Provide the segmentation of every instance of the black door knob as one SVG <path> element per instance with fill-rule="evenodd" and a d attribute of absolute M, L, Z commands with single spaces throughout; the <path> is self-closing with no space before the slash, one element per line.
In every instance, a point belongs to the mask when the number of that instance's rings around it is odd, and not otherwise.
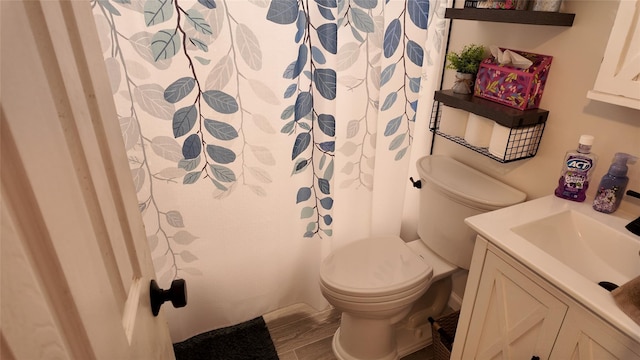
<path fill-rule="evenodd" d="M 168 290 L 164 290 L 159 287 L 155 280 L 151 280 L 150 285 L 150 295 L 151 307 L 153 315 L 157 317 L 161 306 L 165 301 L 170 300 L 173 306 L 176 308 L 184 307 L 187 303 L 187 296 L 186 283 L 184 279 L 177 279 L 173 280 L 169 289 Z"/>

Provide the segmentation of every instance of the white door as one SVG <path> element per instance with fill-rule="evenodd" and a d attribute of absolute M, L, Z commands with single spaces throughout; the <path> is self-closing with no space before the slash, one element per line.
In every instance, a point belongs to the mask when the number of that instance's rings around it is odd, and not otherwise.
<path fill-rule="evenodd" d="M 168 327 L 161 311 L 157 318 L 152 315 L 149 300 L 149 285 L 154 273 L 110 90 L 88 1 L 0 1 L 1 32 L 1 139 L 1 280 L 0 355 L 1 359 L 174 359 Z"/>

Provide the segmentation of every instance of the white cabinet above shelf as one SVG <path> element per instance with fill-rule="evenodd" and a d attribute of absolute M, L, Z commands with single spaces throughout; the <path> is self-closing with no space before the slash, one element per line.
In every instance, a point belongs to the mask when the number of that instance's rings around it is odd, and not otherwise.
<path fill-rule="evenodd" d="M 640 0 L 621 0 L 619 6 L 614 23 L 593 90 L 588 92 L 587 98 L 636 109 L 640 109 Z"/>

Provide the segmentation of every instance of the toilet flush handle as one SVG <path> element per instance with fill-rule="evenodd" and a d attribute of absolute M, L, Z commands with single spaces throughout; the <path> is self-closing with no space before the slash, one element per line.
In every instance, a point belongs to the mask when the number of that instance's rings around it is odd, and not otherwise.
<path fill-rule="evenodd" d="M 422 186 L 421 180 L 414 181 L 413 177 L 411 177 L 409 178 L 412 183 L 414 187 L 420 189 Z"/>

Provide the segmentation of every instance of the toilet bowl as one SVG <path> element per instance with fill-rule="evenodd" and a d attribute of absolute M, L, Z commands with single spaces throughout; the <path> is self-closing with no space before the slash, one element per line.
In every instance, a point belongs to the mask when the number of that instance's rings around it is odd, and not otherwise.
<path fill-rule="evenodd" d="M 457 267 L 431 253 L 419 239 L 408 244 L 398 237 L 382 237 L 371 239 L 364 239 L 353 242 L 329 255 L 323 262 L 320 271 L 320 286 L 322 293 L 331 305 L 342 312 L 341 324 L 333 339 L 333 349 L 338 359 L 345 360 L 373 359 L 388 360 L 396 359 L 427 345 L 428 333 L 416 334 L 414 330 L 426 327 L 428 316 L 440 313 L 446 306 L 451 288 L 450 280 L 444 287 L 440 286 L 436 287 L 439 291 L 431 291 L 430 295 L 437 298 L 428 301 L 434 309 L 415 313 L 404 327 L 408 329 L 408 336 L 402 337 L 402 341 L 396 337 L 397 329 L 396 324 L 405 318 L 412 309 L 414 303 L 423 297 L 432 284 L 456 271 Z"/>
<path fill-rule="evenodd" d="M 415 253 L 398 237 L 383 237 L 355 241 L 329 255 L 321 265 L 320 284 L 322 293 L 333 306 L 342 311 L 342 315 L 340 328 L 334 337 L 333 349 L 339 359 L 395 359 L 397 355 L 392 325 L 405 317 L 416 300 L 425 293 L 433 277 L 433 268 L 425 260 Z"/>
<path fill-rule="evenodd" d="M 427 317 L 439 315 L 445 308 L 451 293 L 451 274 L 469 268 L 475 235 L 463 222 L 466 217 L 524 201 L 525 194 L 467 166 L 445 156 L 427 156 L 420 159 L 417 164 L 423 185 L 420 191 L 420 213 L 418 231 L 420 239 L 408 242 L 394 236 L 359 239 L 333 251 L 322 263 L 320 269 L 320 289 L 327 301 L 342 313 L 340 326 L 333 337 L 333 352 L 339 360 L 396 360 L 427 345 L 432 340 Z"/>

